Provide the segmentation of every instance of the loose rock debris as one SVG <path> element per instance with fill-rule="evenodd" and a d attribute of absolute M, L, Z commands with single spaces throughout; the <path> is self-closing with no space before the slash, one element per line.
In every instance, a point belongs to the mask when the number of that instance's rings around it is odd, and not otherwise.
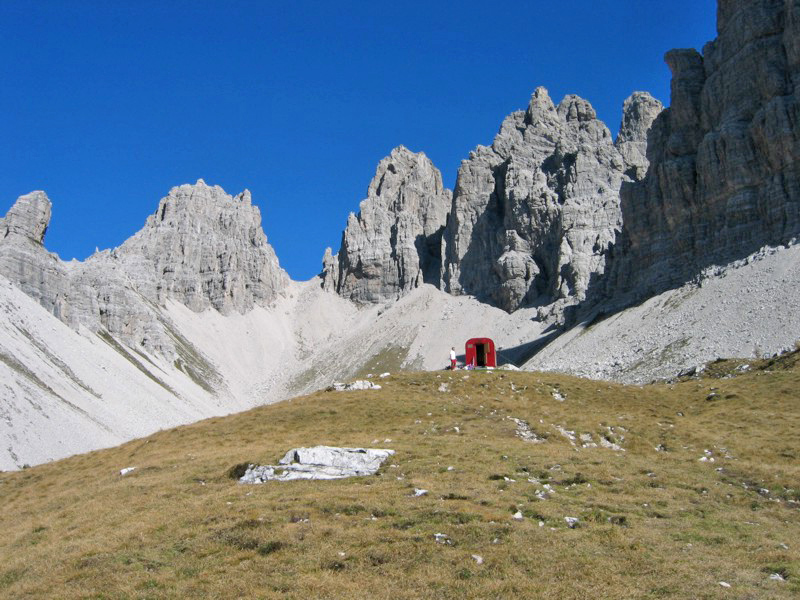
<path fill-rule="evenodd" d="M 571 445 L 575 445 L 576 438 L 575 431 L 567 430 L 563 426 L 559 425 L 553 425 L 553 427 L 556 431 L 569 440 Z"/>
<path fill-rule="evenodd" d="M 435 533 L 434 536 L 436 543 L 441 544 L 448 545 L 452 545 L 452 541 L 448 535 L 441 533 Z"/>
<path fill-rule="evenodd" d="M 527 422 L 521 419 L 508 416 L 507 418 L 514 422 L 516 425 L 516 436 L 523 440 L 534 443 L 541 443 L 546 440 L 535 433 Z"/>
<path fill-rule="evenodd" d="M 616 427 L 610 426 L 606 427 L 607 432 L 598 436 L 598 440 L 596 443 L 591 433 L 586 433 L 576 434 L 576 431 L 567 429 L 561 425 L 551 425 L 555 430 L 569 441 L 572 446 L 576 446 L 579 441 L 582 448 L 595 448 L 599 446 L 605 448 L 620 452 L 625 452 L 624 448 L 620 445 L 625 437 L 619 432 L 625 430 L 621 427 Z"/>

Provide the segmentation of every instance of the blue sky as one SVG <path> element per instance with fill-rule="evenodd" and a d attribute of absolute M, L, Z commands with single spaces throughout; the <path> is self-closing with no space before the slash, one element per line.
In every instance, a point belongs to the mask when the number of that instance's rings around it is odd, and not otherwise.
<path fill-rule="evenodd" d="M 669 71 L 663 61 L 663 52 L 676 47 L 698 47 L 716 36 L 714 0 L 617 0 L 446 2 L 408 0 L 404 2 L 217 1 L 0 0 L 0 214 L 4 214 L 20 194 L 45 189 L 55 206 L 45 245 L 65 259 L 84 258 L 95 250 L 117 246 L 139 229 L 171 187 L 202 178 L 234 195 L 248 187 L 262 212 L 264 230 L 292 279 L 307 279 L 319 272 L 326 245 L 337 251 L 348 213 L 357 209 L 379 160 L 400 144 L 427 154 L 442 172 L 446 187 L 453 188 L 459 164 L 477 144 L 490 144 L 505 114 L 525 107 L 532 92 L 539 84 L 547 87 L 556 102 L 570 92 L 587 98 L 614 134 L 618 128 L 623 100 L 634 90 L 645 90 L 669 104 Z"/>

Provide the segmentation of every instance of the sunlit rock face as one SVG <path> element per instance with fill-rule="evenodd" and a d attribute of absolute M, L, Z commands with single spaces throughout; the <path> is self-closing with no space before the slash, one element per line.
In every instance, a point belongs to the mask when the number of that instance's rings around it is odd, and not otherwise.
<path fill-rule="evenodd" d="M 56 313 L 68 287 L 65 267 L 57 256 L 46 251 L 43 245 L 45 234 L 51 218 L 52 203 L 43 191 L 35 191 L 19 197 L 3 219 L 0 219 L 0 273 L 13 282 L 27 294 L 37 300 L 50 311 Z"/>
<path fill-rule="evenodd" d="M 0 272 L 63 321 L 74 327 L 83 325 L 93 330 L 104 330 L 130 345 L 164 353 L 174 350 L 174 336 L 167 331 L 158 308 L 171 298 L 197 311 L 213 308 L 223 313 L 244 312 L 256 305 L 269 303 L 288 282 L 288 277 L 282 269 L 261 228 L 260 211 L 251 204 L 249 191 L 232 198 L 217 186 L 208 186 L 201 180 L 194 184 L 173 188 L 141 230 L 118 248 L 96 253 L 85 261 L 64 262 L 42 245 L 51 214 L 51 203 L 42 191 L 20 197 L 0 223 Z"/>
<path fill-rule="evenodd" d="M 639 176 L 646 170 L 642 141 L 661 105 L 646 93 L 637 93 L 626 101 L 623 133 L 617 144 L 588 101 L 570 94 L 555 106 L 544 87 L 534 91 L 527 110 L 515 112 L 505 119 L 491 147 L 478 146 L 461 165 L 455 189 L 452 212 L 443 239 L 443 266 L 441 286 L 452 294 L 471 294 L 510 312 L 523 305 L 582 300 L 592 280 L 604 274 L 608 251 L 621 227 L 619 192 L 622 183 Z"/>
<path fill-rule="evenodd" d="M 649 163 L 647 159 L 647 137 L 654 121 L 664 108 L 661 102 L 654 98 L 648 92 L 635 92 L 623 103 L 623 115 L 615 145 L 622 155 L 628 168 L 626 172 L 630 179 L 634 181 L 642 179 L 646 174 Z"/>
<path fill-rule="evenodd" d="M 194 184 L 175 187 L 162 199 L 156 212 L 148 218 L 144 228 L 110 254 L 110 259 L 119 263 L 128 276 L 134 288 L 152 300 L 162 304 L 169 297 L 197 311 L 212 307 L 223 313 L 247 311 L 255 305 L 268 303 L 288 282 L 288 277 L 278 264 L 278 260 L 263 231 L 259 208 L 252 205 L 250 192 L 246 190 L 237 196 L 229 196 L 218 186 L 208 186 L 201 180 Z"/>
<path fill-rule="evenodd" d="M 359 303 L 377 303 L 394 300 L 425 283 L 438 284 L 441 265 L 441 237 L 451 205 L 451 192 L 443 187 L 441 173 L 423 153 L 414 153 L 401 145 L 380 162 L 368 189 L 367 198 L 360 203 L 360 212 L 356 215 L 351 213 L 343 235 L 341 248 L 335 257 L 328 249 L 323 260 L 323 287 Z"/>

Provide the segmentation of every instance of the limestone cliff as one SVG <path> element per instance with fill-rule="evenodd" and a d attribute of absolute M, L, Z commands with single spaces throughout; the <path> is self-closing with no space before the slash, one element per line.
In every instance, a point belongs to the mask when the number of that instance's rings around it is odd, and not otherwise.
<path fill-rule="evenodd" d="M 628 168 L 626 173 L 630 179 L 636 181 L 642 179 L 646 174 L 649 164 L 647 157 L 647 137 L 653 123 L 664 108 L 662 103 L 646 92 L 635 92 L 623 103 L 623 115 L 615 143 L 616 147 L 623 157 Z"/>
<path fill-rule="evenodd" d="M 288 282 L 288 277 L 281 268 L 263 232 L 258 208 L 251 205 L 250 194 L 246 191 L 234 198 L 217 186 L 211 187 L 200 180 L 195 184 L 173 188 L 143 229 L 118 248 L 98 253 L 83 261 L 64 262 L 43 247 L 43 238 L 50 219 L 51 203 L 43 191 L 21 196 L 0 223 L 0 272 L 72 328 L 83 325 L 92 330 L 103 329 L 131 345 L 163 353 L 173 351 L 174 342 L 157 309 L 171 298 L 197 311 L 211 307 L 224 313 L 246 311 L 256 304 L 267 304 Z"/>
<path fill-rule="evenodd" d="M 369 186 L 366 199 L 361 202 L 359 215 L 350 214 L 342 239 L 341 249 L 335 257 L 328 248 L 323 261 L 323 287 L 359 303 L 377 303 L 396 299 L 424 283 L 438 284 L 440 267 L 440 250 L 441 238 L 451 203 L 451 192 L 443 187 L 441 174 L 423 153 L 414 153 L 401 145 L 380 162 Z"/>
<path fill-rule="evenodd" d="M 704 47 L 702 55 L 693 49 L 669 51 L 665 58 L 673 74 L 670 107 L 656 119 L 648 143 L 649 172 L 643 181 L 623 186 L 621 200 L 624 230 L 614 256 L 614 266 L 603 287 L 606 295 L 645 297 L 688 280 L 710 264 L 724 264 L 752 253 L 764 244 L 786 244 L 800 232 L 800 4 L 791 0 L 720 0 L 718 7 L 718 38 Z"/>
<path fill-rule="evenodd" d="M 35 191 L 18 198 L 4 219 L 0 219 L 0 273 L 19 286 L 24 292 L 38 301 L 51 312 L 59 317 L 63 316 L 63 303 L 69 287 L 67 271 L 67 266 L 54 254 L 48 252 L 43 245 L 45 234 L 51 217 L 52 203 L 43 191 Z"/>
<path fill-rule="evenodd" d="M 246 190 L 233 198 L 218 186 L 208 186 L 200 179 L 196 184 L 176 186 L 162 199 L 156 212 L 148 218 L 144 228 L 108 256 L 126 274 L 133 287 L 147 298 L 160 304 L 170 297 L 196 311 L 211 307 L 223 313 L 247 311 L 255 305 L 268 303 L 288 282 L 288 277 L 278 264 L 278 260 L 263 231 L 259 209 L 251 204 L 251 194 Z"/>
<path fill-rule="evenodd" d="M 626 101 L 623 128 L 617 145 L 588 102 L 574 95 L 566 96 L 556 107 L 544 87 L 533 92 L 527 111 L 518 111 L 506 118 L 491 147 L 479 146 L 459 168 L 451 215 L 443 237 L 442 289 L 455 294 L 468 293 L 511 312 L 524 305 L 583 300 L 591 281 L 604 273 L 608 252 L 621 226 L 619 191 L 622 184 L 646 170 L 641 140 L 661 105 L 646 93 L 637 93 Z"/>

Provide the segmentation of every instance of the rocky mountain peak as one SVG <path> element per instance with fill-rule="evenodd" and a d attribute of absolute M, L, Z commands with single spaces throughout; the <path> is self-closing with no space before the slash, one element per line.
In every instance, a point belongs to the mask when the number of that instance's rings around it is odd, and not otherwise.
<path fill-rule="evenodd" d="M 441 236 L 451 204 L 451 192 L 443 187 L 441 174 L 424 153 L 415 153 L 400 145 L 378 164 L 375 175 L 369 185 L 366 199 L 361 202 L 359 215 L 350 214 L 339 253 L 335 256 L 327 251 L 323 261 L 323 288 L 335 291 L 342 296 L 361 303 L 382 302 L 394 299 L 426 282 L 438 284 L 440 265 L 440 250 Z"/>
<path fill-rule="evenodd" d="M 598 120 L 590 102 L 570 94 L 555 107 L 545 88 L 539 87 L 534 92 L 526 111 L 512 113 L 504 121 L 490 149 L 480 145 L 461 166 L 455 188 L 452 213 L 443 236 L 443 256 L 442 287 L 452 294 L 470 294 L 511 312 L 522 305 L 579 300 L 584 297 L 590 279 L 603 272 L 607 253 L 621 224 L 618 195 L 626 166 L 623 158 L 614 146 L 608 127 Z"/>
<path fill-rule="evenodd" d="M 231 197 L 220 186 L 208 186 L 203 180 L 175 187 L 161 200 L 155 213 L 148 218 L 144 228 L 111 253 L 111 257 L 123 266 L 137 290 L 159 304 L 171 297 L 196 310 L 202 310 L 210 306 L 223 312 L 250 310 L 253 305 L 268 302 L 288 283 L 288 277 L 282 269 L 262 229 L 260 209 L 252 205 L 249 190 Z"/>
<path fill-rule="evenodd" d="M 174 227 L 178 222 L 185 223 L 187 218 L 194 223 L 208 222 L 210 216 L 212 222 L 217 215 L 224 213 L 233 214 L 241 210 L 239 204 L 247 207 L 251 206 L 251 193 L 247 190 L 236 196 L 229 196 L 219 185 L 210 186 L 205 183 L 203 179 L 199 179 L 195 184 L 185 184 L 171 188 L 167 196 L 160 201 L 158 210 L 148 220 L 146 226 L 151 227 Z M 261 222 L 260 213 L 256 207 L 256 219 L 259 227 Z M 229 226 L 233 221 L 224 220 L 219 224 L 223 227 Z M 248 215 L 245 220 L 253 220 Z M 217 226 L 209 222 L 208 226 Z M 242 214 L 251 212 L 244 210 Z"/>
<path fill-rule="evenodd" d="M 529 104 L 525 113 L 524 122 L 525 125 L 534 125 L 540 122 L 551 122 L 558 118 L 556 108 L 546 88 L 539 86 L 535 90 L 531 96 Z"/>
<path fill-rule="evenodd" d="M 623 102 L 623 114 L 616 142 L 647 142 L 647 134 L 654 120 L 664 109 L 663 104 L 646 91 L 636 91 Z"/>
<path fill-rule="evenodd" d="M 20 236 L 41 244 L 43 240 L 50 221 L 52 204 L 44 191 L 34 191 L 28 194 L 19 197 L 15 203 L 9 210 L 5 218 L 0 220 L 0 239 L 11 235 Z"/>
<path fill-rule="evenodd" d="M 85 261 L 65 263 L 41 245 L 50 215 L 50 202 L 44 192 L 34 192 L 20 198 L 0 225 L 0 272 L 60 319 L 73 327 L 83 325 L 94 331 L 103 329 L 126 343 L 167 355 L 174 350 L 174 341 L 156 312 L 169 300 L 175 300 L 196 311 L 212 308 L 224 313 L 247 311 L 255 305 L 267 305 L 288 283 L 288 276 L 280 267 L 261 227 L 261 214 L 246 190 L 233 198 L 218 186 L 210 186 L 201 181 L 172 188 L 140 231 L 115 250 L 97 253 Z"/>
<path fill-rule="evenodd" d="M 583 122 L 593 121 L 597 119 L 596 112 L 590 103 L 586 100 L 576 95 L 568 95 L 558 104 L 557 111 L 562 120 L 568 122 L 572 121 Z"/>
<path fill-rule="evenodd" d="M 61 291 L 64 278 L 63 264 L 56 255 L 46 251 L 43 245 L 44 238 L 51 216 L 51 202 L 43 191 L 35 191 L 18 198 L 0 222 L 0 274 L 7 278 L 19 287 L 24 292 L 38 301 L 50 311 L 57 312 L 56 299 Z"/>

